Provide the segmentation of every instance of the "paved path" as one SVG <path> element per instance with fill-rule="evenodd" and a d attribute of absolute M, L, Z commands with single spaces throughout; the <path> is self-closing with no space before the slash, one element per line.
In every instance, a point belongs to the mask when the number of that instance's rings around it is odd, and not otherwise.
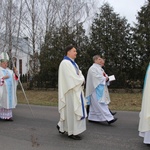
<path fill-rule="evenodd" d="M 35 117 L 33 117 L 28 105 L 18 105 L 16 109 L 13 111 L 14 117 L 14 121 L 12 122 L 0 121 L 0 150 L 59 150 L 150 150 L 150 149 L 147 145 L 143 144 L 143 139 L 138 136 L 138 125 L 139 117 L 138 119 L 139 112 L 128 112 L 118 111 L 116 116 L 118 117 L 118 121 L 111 125 L 107 125 L 107 123 L 92 123 L 87 121 L 87 130 L 81 135 L 83 139 L 80 141 L 76 141 L 71 139 L 66 136 L 68 135 L 63 135 L 59 134 L 56 128 L 56 125 L 59 118 L 59 113 L 58 115 L 57 107 L 31 106 Z"/>

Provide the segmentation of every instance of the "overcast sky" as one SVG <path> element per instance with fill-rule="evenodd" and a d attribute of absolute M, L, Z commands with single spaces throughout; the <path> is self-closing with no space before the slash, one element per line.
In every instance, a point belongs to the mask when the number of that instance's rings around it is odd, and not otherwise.
<path fill-rule="evenodd" d="M 119 14 L 121 15 L 119 16 L 123 16 L 126 17 L 126 18 L 131 25 L 133 22 L 137 22 L 136 21 L 137 12 L 140 11 L 141 6 L 143 6 L 147 0 L 98 0 L 100 4 L 99 7 L 102 3 L 103 5 L 103 2 L 107 2 L 109 3 L 112 8 L 113 6 L 114 12 L 115 12 Z"/>

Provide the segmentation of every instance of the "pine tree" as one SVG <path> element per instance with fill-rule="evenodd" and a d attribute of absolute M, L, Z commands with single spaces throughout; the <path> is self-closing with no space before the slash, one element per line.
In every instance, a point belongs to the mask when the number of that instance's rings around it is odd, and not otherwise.
<path fill-rule="evenodd" d="M 135 47 L 136 55 L 134 55 L 138 58 L 137 65 L 138 70 L 137 74 L 140 78 L 142 81 L 144 77 L 146 69 L 150 61 L 150 16 L 150 0 L 148 0 L 146 4 L 145 2 L 145 5 L 141 7 L 141 9 L 138 13 L 137 19 L 137 23 L 136 23 L 134 28 L 133 29 L 134 47 Z"/>
<path fill-rule="evenodd" d="M 128 79 L 128 73 L 130 70 L 130 62 L 132 58 L 128 57 L 130 56 L 132 51 L 131 46 L 131 41 L 130 24 L 128 24 L 126 19 L 125 18 L 125 17 L 120 18 L 119 14 L 115 13 L 112 7 L 107 3 L 106 3 L 100 7 L 99 11 L 96 15 L 92 24 L 91 29 L 90 39 L 91 45 L 92 46 L 90 51 L 89 52 L 91 56 L 98 54 L 106 59 L 105 68 L 105 69 L 108 73 L 109 74 L 115 74 L 117 79 L 116 83 L 121 86 L 122 86 L 126 79 Z"/>
<path fill-rule="evenodd" d="M 88 53 L 89 45 L 89 39 L 86 35 L 85 33 L 85 29 L 84 29 L 82 24 L 81 23 L 77 25 L 74 31 L 74 40 L 76 43 L 77 53 L 77 57 L 76 61 L 80 68 L 80 70 L 82 70 L 83 75 L 86 77 L 87 72 L 89 67 L 90 67 L 91 63 L 90 65 L 90 60 L 91 58 Z"/>
<path fill-rule="evenodd" d="M 88 65 L 86 65 L 85 56 L 86 58 L 86 52 L 88 44 L 88 39 L 85 35 L 85 31 L 83 28 L 82 24 L 77 24 L 75 28 L 72 28 L 68 26 L 64 26 L 60 28 L 56 28 L 56 29 L 50 32 L 50 30 L 47 34 L 45 38 L 45 43 L 43 44 L 40 56 L 40 62 L 41 66 L 40 73 L 41 76 L 44 76 L 44 82 L 49 82 L 49 83 L 51 87 L 55 87 L 57 86 L 58 78 L 58 71 L 59 65 L 64 56 L 65 55 L 64 50 L 66 46 L 71 44 L 74 45 L 77 50 L 78 55 L 77 56 L 76 62 L 78 63 L 81 70 L 83 69 L 83 71 L 85 74 L 87 70 L 86 70 Z"/>

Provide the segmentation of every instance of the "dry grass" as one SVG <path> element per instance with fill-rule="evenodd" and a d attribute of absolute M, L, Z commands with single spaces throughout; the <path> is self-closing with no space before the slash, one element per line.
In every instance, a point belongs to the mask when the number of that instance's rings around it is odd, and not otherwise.
<path fill-rule="evenodd" d="M 57 106 L 58 99 L 57 101 L 58 96 L 57 91 L 44 91 L 28 90 L 26 91 L 25 92 L 26 96 L 30 104 L 38 105 L 53 106 Z M 24 93 L 20 90 L 17 91 L 18 102 L 22 104 L 27 104 L 27 102 L 25 98 Z"/>
<path fill-rule="evenodd" d="M 141 107 L 142 93 L 140 92 L 134 93 L 116 92 L 112 92 L 110 93 L 111 101 L 110 106 L 109 104 L 110 109 L 115 110 L 133 111 L 140 111 Z M 58 100 L 58 94 L 57 90 L 49 91 L 51 90 L 45 91 L 37 90 L 27 90 L 25 92 L 30 104 L 39 105 L 53 106 L 57 106 Z M 22 104 L 27 104 L 26 100 L 22 91 L 20 90 L 18 90 L 17 93 L 18 98 L 18 102 Z"/>
<path fill-rule="evenodd" d="M 142 95 L 142 93 L 110 93 L 111 101 L 110 106 L 109 104 L 110 108 L 110 109 L 115 110 L 133 111 L 140 111 L 141 107 Z"/>

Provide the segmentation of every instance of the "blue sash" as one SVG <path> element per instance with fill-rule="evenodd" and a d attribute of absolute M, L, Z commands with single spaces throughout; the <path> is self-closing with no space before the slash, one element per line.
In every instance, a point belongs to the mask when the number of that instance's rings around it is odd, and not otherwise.
<path fill-rule="evenodd" d="M 6 84 L 8 86 L 6 86 L 8 93 L 9 107 L 10 108 L 12 108 L 12 85 L 13 87 L 12 82 L 12 77 L 10 73 L 5 69 L 6 70 L 3 70 L 4 75 L 8 75 L 10 77 L 6 79 L 5 78 Z"/>
<path fill-rule="evenodd" d="M 78 71 L 79 73 L 79 69 L 76 64 L 75 61 L 71 60 L 69 57 L 65 56 L 64 55 L 64 59 L 68 60 L 72 63 L 76 70 L 77 74 L 79 74 Z"/>
<path fill-rule="evenodd" d="M 83 118 L 82 116 L 81 120 L 85 118 L 85 114 L 84 103 L 82 93 L 81 91 L 81 100 L 82 106 Z"/>
<path fill-rule="evenodd" d="M 104 85 L 100 84 L 95 88 L 96 93 L 96 97 L 97 101 L 101 101 L 101 99 L 103 95 L 104 89 Z M 87 98 L 86 96 L 87 101 L 87 105 L 90 105 L 91 103 L 91 96 L 90 94 Z"/>
<path fill-rule="evenodd" d="M 146 74 L 144 80 L 143 92 L 143 94 L 145 89 L 146 83 L 146 82 L 149 70 L 150 70 L 150 62 L 149 65 L 147 68 Z"/>
<path fill-rule="evenodd" d="M 104 85 L 100 84 L 96 87 L 96 97 L 98 101 L 101 101 L 104 91 Z"/>

